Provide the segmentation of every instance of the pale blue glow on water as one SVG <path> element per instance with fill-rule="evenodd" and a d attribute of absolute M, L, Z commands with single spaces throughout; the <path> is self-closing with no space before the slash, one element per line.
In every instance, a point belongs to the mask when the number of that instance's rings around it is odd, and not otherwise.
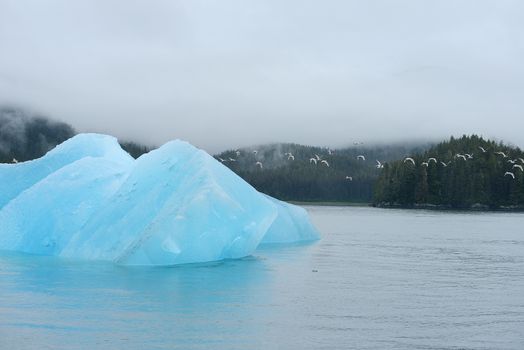
<path fill-rule="evenodd" d="M 322 240 L 310 245 L 260 249 L 254 256 L 239 260 L 168 268 L 133 268 L 4 253 L 0 253 L 0 349 L 86 349 L 97 348 L 120 349 L 492 349 L 524 349 L 524 214 L 451 213 L 350 208 L 309 207 L 308 211 L 322 234 Z"/>

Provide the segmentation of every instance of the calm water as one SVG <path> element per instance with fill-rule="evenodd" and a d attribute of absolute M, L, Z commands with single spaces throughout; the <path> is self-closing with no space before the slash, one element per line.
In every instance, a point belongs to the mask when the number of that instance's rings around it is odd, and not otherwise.
<path fill-rule="evenodd" d="M 0 254 L 0 349 L 90 349 L 94 348 L 125 349 L 467 349 L 524 349 L 524 214 L 475 214 L 385 210 L 366 208 L 308 207 L 312 218 L 322 233 L 322 240 L 314 244 L 277 249 L 265 248 L 246 259 L 211 264 L 166 268 L 125 268 L 108 264 L 74 263 L 47 258 Z"/>

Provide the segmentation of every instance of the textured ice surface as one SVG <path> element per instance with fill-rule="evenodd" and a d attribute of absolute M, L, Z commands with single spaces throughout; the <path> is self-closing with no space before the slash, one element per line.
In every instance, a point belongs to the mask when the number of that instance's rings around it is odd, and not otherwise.
<path fill-rule="evenodd" d="M 206 153 L 182 141 L 173 141 L 135 160 L 122 150 L 114 137 L 92 134 L 81 134 L 63 143 L 40 159 L 17 164 L 0 165 L 0 249 L 81 259 L 104 260 L 130 265 L 169 265 L 182 263 L 203 262 L 250 255 L 260 243 L 286 243 L 318 239 L 318 233 L 312 225 L 304 209 L 277 200 L 260 193 L 231 171 Z"/>

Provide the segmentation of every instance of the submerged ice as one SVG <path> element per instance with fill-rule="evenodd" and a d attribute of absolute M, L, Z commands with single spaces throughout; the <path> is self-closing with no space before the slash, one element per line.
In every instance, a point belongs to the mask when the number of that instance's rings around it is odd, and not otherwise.
<path fill-rule="evenodd" d="M 275 199 L 260 193 L 226 167 L 205 152 L 182 141 L 173 141 L 135 160 L 122 150 L 114 137 L 95 134 L 81 134 L 61 144 L 40 159 L 17 164 L 0 164 L 0 249 L 81 259 L 102 260 L 128 265 L 169 265 L 244 257 L 251 254 L 261 243 L 289 243 L 319 239 L 318 234 L 304 209 Z"/>

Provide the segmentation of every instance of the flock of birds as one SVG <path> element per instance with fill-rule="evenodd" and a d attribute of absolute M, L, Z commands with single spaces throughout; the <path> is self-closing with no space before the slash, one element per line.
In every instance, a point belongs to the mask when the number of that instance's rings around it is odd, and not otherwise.
<path fill-rule="evenodd" d="M 515 180 L 515 171 L 519 170 L 524 173 L 524 158 L 517 158 L 515 159 L 507 159 L 507 163 L 512 164 L 512 171 L 507 171 L 504 173 L 504 177 L 508 176 Z M 454 159 L 462 159 L 463 161 L 467 161 L 474 158 L 473 152 L 472 154 L 466 153 L 462 154 L 458 153 L 454 155 Z M 421 163 L 422 166 L 428 167 L 433 162 L 437 165 L 437 159 L 433 157 Z M 404 163 L 411 163 L 415 167 L 416 163 L 414 159 L 410 157 L 406 157 L 404 160 Z M 507 154 L 501 151 L 498 151 L 493 153 L 500 156 L 504 159 L 509 158 Z M 440 161 L 440 163 L 444 168 L 451 164 L 453 160 L 447 161 L 449 162 Z M 489 152 L 483 147 L 479 145 L 479 149 L 483 154 Z M 519 161 L 522 164 L 518 164 Z"/>
<path fill-rule="evenodd" d="M 515 171 L 519 170 L 524 173 L 524 158 L 518 158 L 514 159 L 507 159 L 507 163 L 512 164 L 512 171 L 507 171 L 504 173 L 504 177 L 508 176 L 515 180 Z M 315 155 L 309 159 L 309 163 L 315 165 L 319 164 L 329 168 L 330 166 L 329 162 L 317 154 L 313 154 Z M 458 153 L 453 157 L 456 159 L 463 159 L 464 162 L 474 158 L 473 154 L 466 153 L 462 154 Z M 431 157 L 426 160 L 428 161 L 421 162 L 421 165 L 427 167 L 432 163 L 437 164 L 438 162 L 435 157 Z M 228 162 L 236 162 L 236 158 L 229 157 L 227 160 L 223 158 L 219 157 L 217 158 L 223 163 Z M 295 157 L 291 152 L 287 152 L 283 154 L 286 156 L 288 161 L 294 161 Z M 410 157 L 406 157 L 403 162 L 406 163 L 410 163 L 416 167 L 416 163 L 414 159 Z M 493 153 L 500 156 L 504 159 L 509 158 L 507 154 L 501 151 L 498 151 Z M 376 168 L 381 170 L 385 166 L 378 160 L 376 160 Z M 440 164 L 444 167 L 446 167 L 452 163 L 452 159 L 448 162 L 440 161 Z M 366 157 L 363 155 L 357 155 L 357 161 L 366 161 Z M 256 161 L 255 166 L 263 170 L 263 163 L 260 161 Z M 486 153 L 489 151 L 479 145 L 479 149 L 482 153 Z M 346 174 L 345 179 L 353 182 L 353 177 Z M 241 154 L 240 150 L 234 150 L 236 155 L 238 158 Z M 258 150 L 253 150 L 252 153 L 256 157 L 258 153 Z M 13 158 L 11 162 L 15 164 L 19 161 L 15 158 Z M 333 151 L 328 148 L 328 155 L 332 155 Z M 362 145 L 362 142 L 355 142 L 354 145 Z M 519 161 L 522 164 L 518 164 Z"/>
<path fill-rule="evenodd" d="M 321 156 L 315 153 L 309 160 L 309 164 L 325 166 L 327 168 L 331 167 L 329 161 L 325 159 Z M 241 154 L 241 150 L 235 150 L 233 151 L 237 158 L 227 157 L 228 158 L 217 157 L 218 160 L 223 163 L 230 162 L 237 162 L 237 159 Z M 290 152 L 285 152 L 283 155 L 287 161 L 295 161 L 295 155 Z M 254 164 L 255 167 L 262 169 L 264 168 L 263 163 L 258 159 Z M 384 168 L 384 164 L 377 159 L 375 168 L 380 169 Z M 357 161 L 366 161 L 366 157 L 363 155 L 358 155 L 356 158 Z M 345 179 L 349 181 L 353 181 L 353 176 L 346 175 Z M 327 150 L 327 155 L 333 155 L 334 151 L 330 149 Z M 259 150 L 253 150 L 252 153 L 256 158 Z M 362 145 L 364 142 L 355 142 L 354 145 Z"/>
<path fill-rule="evenodd" d="M 434 157 L 430 157 L 425 161 L 421 162 L 421 166 L 429 167 L 432 163 L 436 165 L 439 164 L 444 167 L 448 166 L 455 160 L 462 159 L 464 162 L 475 158 L 473 153 L 457 153 L 452 160 L 446 162 L 442 160 L 438 160 Z M 517 158 L 515 159 L 507 159 L 507 163 L 512 164 L 512 171 L 507 171 L 504 173 L 504 177 L 508 176 L 515 180 L 515 174 L 517 170 L 524 172 L 524 158 Z M 315 154 L 309 158 L 309 163 L 313 165 L 320 165 L 329 168 L 331 164 L 319 154 Z M 290 152 L 282 154 L 287 161 L 295 161 L 295 155 Z M 229 162 L 236 162 L 238 159 L 231 157 L 226 158 L 217 157 L 222 163 Z M 402 161 L 406 164 L 410 163 L 414 166 L 416 166 L 415 158 L 407 157 Z M 365 162 L 367 157 L 363 154 L 360 154 L 355 157 L 357 161 Z M 256 160 L 253 165 L 260 169 L 264 168 L 262 161 Z M 508 158 L 507 154 L 501 151 L 493 152 L 504 159 Z M 375 167 L 378 169 L 384 169 L 384 164 L 377 159 Z M 353 176 L 349 175 L 346 175 L 344 180 L 353 181 Z M 489 151 L 479 145 L 479 149 L 482 153 L 486 153 Z M 238 158 L 241 154 L 240 149 L 234 151 L 234 152 Z M 253 150 L 252 153 L 256 158 L 259 150 Z M 334 150 L 328 149 L 328 155 L 334 154 Z M 360 145 L 364 143 L 355 142 L 354 145 Z"/>

